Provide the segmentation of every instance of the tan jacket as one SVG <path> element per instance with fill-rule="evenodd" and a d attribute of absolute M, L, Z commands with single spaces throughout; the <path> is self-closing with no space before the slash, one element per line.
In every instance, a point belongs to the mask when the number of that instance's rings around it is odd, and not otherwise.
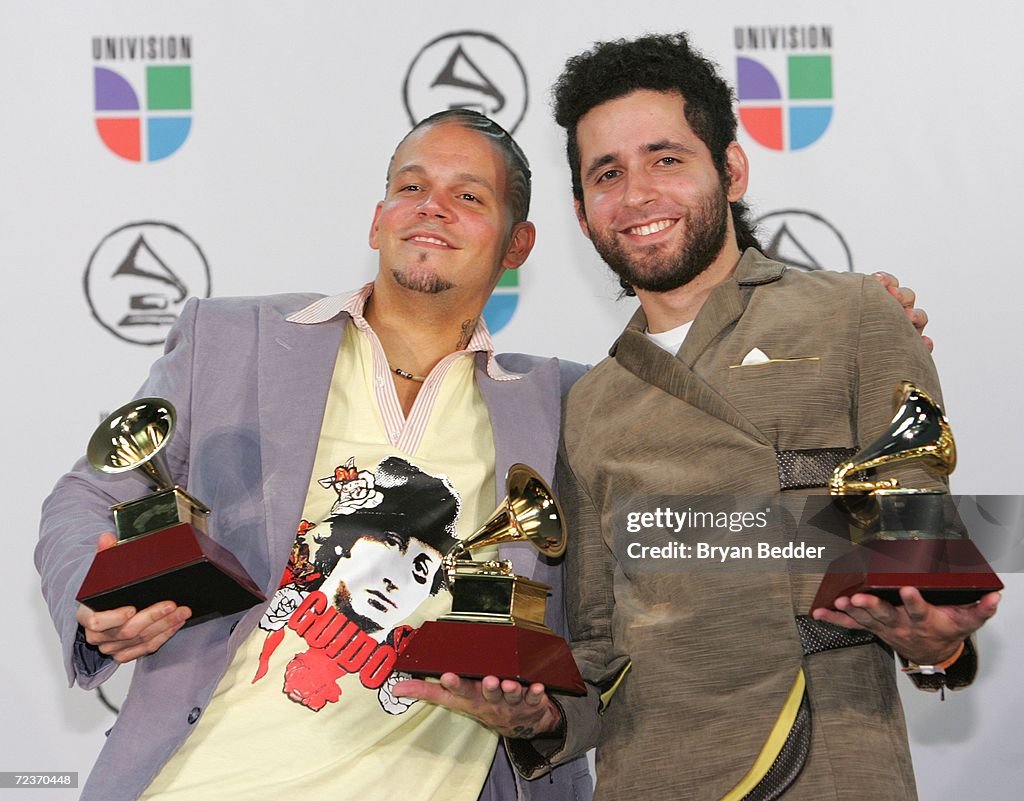
<path fill-rule="evenodd" d="M 878 437 L 893 417 L 893 391 L 901 379 L 910 379 L 938 398 L 938 380 L 929 354 L 900 308 L 878 283 L 859 275 L 791 271 L 750 249 L 731 278 L 713 291 L 675 358 L 644 337 L 646 319 L 639 311 L 605 360 L 578 383 L 569 396 L 564 434 L 565 462 L 558 486 L 571 523 L 566 598 L 574 649 L 587 681 L 604 688 L 628 660 L 633 665 L 599 721 L 597 798 L 718 800 L 748 772 L 773 726 L 801 665 L 807 678 L 813 731 L 809 761 L 785 795 L 786 801 L 915 799 L 916 794 L 892 654 L 878 642 L 804 657 L 793 617 L 807 614 L 821 575 L 775 569 L 757 572 L 720 570 L 644 572 L 621 561 L 622 520 L 615 517 L 616 504 L 635 496 L 766 495 L 780 492 L 777 451 L 861 447 Z M 588 699 L 561 700 L 569 728 L 564 746 L 550 758 L 554 763 L 591 745 L 598 733 L 596 689 Z M 922 471 L 902 470 L 906 487 L 935 485 Z M 736 367 L 756 347 L 774 361 Z M 974 664 L 958 666 L 973 675 Z"/>

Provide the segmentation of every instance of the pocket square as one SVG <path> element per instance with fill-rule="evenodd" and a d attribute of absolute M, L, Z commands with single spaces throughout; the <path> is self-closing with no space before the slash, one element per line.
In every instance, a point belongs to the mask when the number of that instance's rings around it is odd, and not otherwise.
<path fill-rule="evenodd" d="M 740 363 L 743 366 L 765 363 L 771 360 L 769 358 L 761 349 L 755 347 L 746 354 Z"/>
<path fill-rule="evenodd" d="M 787 357 L 781 358 L 772 358 L 759 348 L 755 347 L 747 353 L 739 364 L 730 365 L 730 369 L 773 363 L 781 363 L 811 361 L 820 361 L 820 356 Z"/>

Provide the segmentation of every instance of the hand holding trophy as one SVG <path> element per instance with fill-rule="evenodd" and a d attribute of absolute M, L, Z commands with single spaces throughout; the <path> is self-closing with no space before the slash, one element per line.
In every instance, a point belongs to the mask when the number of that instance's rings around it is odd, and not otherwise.
<path fill-rule="evenodd" d="M 934 604 L 967 604 L 1004 585 L 958 523 L 953 501 L 945 490 L 902 487 L 897 479 L 874 480 L 860 475 L 874 468 L 913 462 L 939 477 L 948 476 L 956 467 L 956 450 L 951 428 L 940 406 L 925 392 L 909 382 L 902 382 L 897 389 L 895 416 L 884 434 L 834 471 L 828 492 L 848 520 L 855 550 L 832 561 L 810 608 L 832 608 L 836 598 L 864 592 L 874 594 L 893 604 L 900 604 L 899 587 L 916 586 L 927 602 Z"/>
<path fill-rule="evenodd" d="M 150 479 L 156 493 L 111 506 L 118 544 L 97 553 L 76 599 L 97 612 L 129 605 L 140 609 L 167 599 L 191 608 L 193 614 L 186 626 L 246 609 L 266 599 L 234 555 L 207 535 L 207 521 L 211 510 L 174 483 L 166 466 L 164 450 L 175 430 L 176 414 L 173 405 L 165 399 L 149 397 L 130 402 L 113 412 L 97 429 L 90 440 L 86 454 L 91 466 L 104 473 L 117 474 L 140 468 Z"/>
<path fill-rule="evenodd" d="M 550 587 L 514 574 L 509 561 L 475 562 L 470 552 L 506 542 L 529 541 L 547 557 L 556 558 L 565 553 L 566 533 L 562 515 L 552 491 L 532 468 L 518 463 L 510 468 L 506 478 L 507 496 L 490 517 L 474 534 L 458 544 L 443 558 L 452 594 L 452 612 L 435 621 L 427 621 L 411 636 L 397 658 L 396 669 L 420 676 L 439 676 L 448 671 L 471 679 L 491 675 L 528 684 L 540 682 L 549 690 L 581 695 L 587 692 L 566 641 L 544 625 L 546 596 Z"/>

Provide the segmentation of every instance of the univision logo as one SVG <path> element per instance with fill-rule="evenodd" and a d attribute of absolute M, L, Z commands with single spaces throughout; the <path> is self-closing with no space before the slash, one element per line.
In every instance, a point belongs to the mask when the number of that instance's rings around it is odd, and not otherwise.
<path fill-rule="evenodd" d="M 192 121 L 192 94 L 191 65 L 180 63 L 191 58 L 191 38 L 185 36 L 93 37 L 92 44 L 94 62 L 116 62 L 117 68 L 95 65 L 93 74 L 95 122 L 101 141 L 115 154 L 129 161 L 150 162 L 166 158 L 181 148 L 190 133 Z"/>
<path fill-rule="evenodd" d="M 813 144 L 821 138 L 829 127 L 833 114 L 832 55 L 814 51 L 831 48 L 832 32 L 829 26 L 765 26 L 734 29 L 737 49 L 770 51 L 756 58 L 744 55 L 737 55 L 737 92 L 740 122 L 749 135 L 758 143 L 772 150 L 800 150 Z M 783 55 L 772 51 L 787 50 Z"/>
<path fill-rule="evenodd" d="M 502 275 L 495 289 L 484 308 L 483 314 L 485 322 L 490 333 L 496 333 L 505 327 L 510 321 L 518 305 L 519 291 L 518 270 L 505 270 Z"/>

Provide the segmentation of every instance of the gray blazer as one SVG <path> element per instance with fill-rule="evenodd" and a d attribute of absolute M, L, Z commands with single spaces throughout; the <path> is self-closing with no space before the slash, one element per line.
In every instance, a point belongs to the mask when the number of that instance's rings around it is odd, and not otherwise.
<path fill-rule="evenodd" d="M 178 429 L 167 450 L 170 472 L 189 492 L 212 508 L 210 532 L 235 555 L 270 599 L 288 559 L 302 511 L 336 354 L 348 321 L 346 313 L 314 326 L 291 324 L 284 318 L 320 297 L 309 293 L 262 297 L 189 300 L 169 336 L 164 354 L 154 365 L 138 396 L 166 396 L 178 410 Z M 80 798 L 107 801 L 137 798 L 193 729 L 239 646 L 257 625 L 266 606 L 181 630 L 156 653 L 138 660 L 128 696 Z M 35 555 L 43 592 L 61 640 L 69 683 L 88 689 L 101 684 L 118 666 L 78 638 L 75 594 L 91 562 L 98 534 L 111 529 L 110 504 L 144 495 L 149 490 L 137 475 L 108 476 L 97 473 L 82 459 L 61 479 L 43 505 L 41 534 Z M 504 495 L 504 473 L 513 462 L 526 462 L 552 481 L 560 423 L 561 396 L 584 369 L 575 364 L 518 355 L 498 357 L 505 369 L 524 373 L 518 381 L 495 381 L 486 374 L 483 354 L 478 355 L 476 377 L 493 422 L 498 493 Z M 591 784 L 585 759 L 560 769 L 553 780 L 527 782 L 515 776 L 500 746 L 481 799 L 589 799 Z M 553 586 L 553 598 L 548 602 L 549 625 L 564 633 L 560 566 L 545 562 L 530 545 L 505 546 L 502 557 L 512 559 L 517 572 Z"/>

